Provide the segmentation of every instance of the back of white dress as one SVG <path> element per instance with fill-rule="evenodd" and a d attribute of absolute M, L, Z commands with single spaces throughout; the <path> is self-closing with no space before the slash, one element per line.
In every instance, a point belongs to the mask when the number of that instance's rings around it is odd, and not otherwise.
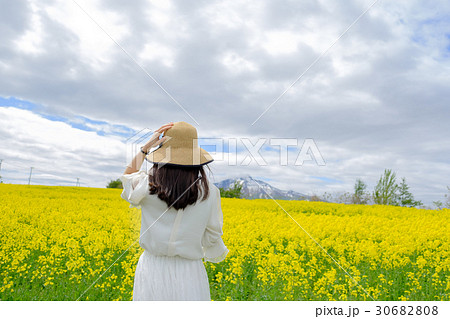
<path fill-rule="evenodd" d="M 219 188 L 209 182 L 209 195 L 207 199 L 188 206 L 183 210 L 176 210 L 154 195 L 149 195 L 148 174 L 142 171 L 134 173 L 122 175 L 123 191 L 121 197 L 129 202 L 131 207 L 142 207 L 141 228 L 139 244 L 144 250 L 137 265 L 133 295 L 133 300 L 210 300 L 208 277 L 202 259 L 213 262 L 223 261 L 229 252 L 222 239 L 223 215 L 221 208 Z"/>

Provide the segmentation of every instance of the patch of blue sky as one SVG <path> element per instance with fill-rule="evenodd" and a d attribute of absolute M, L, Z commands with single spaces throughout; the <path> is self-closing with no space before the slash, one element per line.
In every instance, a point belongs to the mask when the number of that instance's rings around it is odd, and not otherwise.
<path fill-rule="evenodd" d="M 266 142 L 265 145 L 264 143 L 262 148 L 261 146 L 261 150 L 264 151 L 279 152 L 280 150 L 280 146 L 271 145 Z"/>
<path fill-rule="evenodd" d="M 445 32 L 448 28 L 450 17 L 447 13 L 438 14 L 433 16 L 416 22 L 417 23 L 413 26 L 414 32 L 412 36 L 411 35 L 411 40 L 416 43 L 422 45 L 428 45 L 429 41 L 428 37 L 440 38 L 442 37 L 449 38 L 449 34 Z M 449 50 L 449 47 L 446 47 L 446 50 Z"/>
<path fill-rule="evenodd" d="M 449 56 L 450 50 L 450 34 L 446 34 L 447 43 L 448 43 L 446 47 L 446 52 L 445 52 L 446 54 L 444 55 Z"/>
<path fill-rule="evenodd" d="M 37 104 L 27 101 L 19 99 L 15 97 L 4 97 L 0 96 L 0 106 L 4 106 L 4 107 L 8 106 L 15 107 L 21 109 L 30 110 L 35 111 L 42 110 L 45 108 L 41 105 Z"/>
<path fill-rule="evenodd" d="M 288 151 L 289 154 L 295 154 L 299 153 L 302 145 L 301 144 L 299 145 L 273 145 L 269 144 L 269 141 L 265 141 L 267 142 L 261 147 L 262 152 L 263 151 L 277 152 L 279 153 L 283 151 L 284 152 Z M 300 140 L 299 143 L 301 143 Z"/>
<path fill-rule="evenodd" d="M 413 34 L 415 35 L 411 36 L 411 40 L 416 43 L 420 45 L 425 45 L 426 43 L 425 39 L 421 36 L 418 34 Z"/>
<path fill-rule="evenodd" d="M 114 135 L 123 137 L 128 138 L 133 135 L 137 133 L 138 131 L 123 125 L 111 124 L 105 121 L 93 120 L 83 116 L 78 115 L 74 117 L 79 120 L 67 122 L 73 127 L 88 131 L 96 131 L 98 135 L 104 136 L 109 135 Z M 101 127 L 107 127 L 109 132 L 107 132 Z"/>
<path fill-rule="evenodd" d="M 223 152 L 223 146 L 221 149 L 221 147 L 217 145 L 204 144 L 200 144 L 198 145 L 206 151 L 211 153 L 222 152 Z"/>
<path fill-rule="evenodd" d="M 60 116 L 43 113 L 41 113 L 33 112 L 38 114 L 42 117 L 52 121 L 56 121 L 63 122 L 69 124 L 67 118 Z"/>
<path fill-rule="evenodd" d="M 87 131 L 96 131 L 96 130 L 92 128 L 87 126 L 83 123 L 76 122 L 64 121 L 62 122 L 65 122 L 71 125 L 71 127 L 82 130 Z"/>
<path fill-rule="evenodd" d="M 199 137 L 198 142 L 199 146 L 204 149 L 208 152 L 231 153 L 237 152 L 238 153 L 248 150 L 238 139 L 218 138 L 203 138 Z"/>
<path fill-rule="evenodd" d="M 420 24 L 427 25 L 437 25 L 442 23 L 446 23 L 448 22 L 450 18 L 448 15 L 444 14 L 439 14 L 441 15 L 436 15 L 432 17 L 420 21 Z"/>
<path fill-rule="evenodd" d="M 57 121 L 65 123 L 76 129 L 94 132 L 99 135 L 102 136 L 112 135 L 127 138 L 139 132 L 123 125 L 111 124 L 105 121 L 93 120 L 86 117 L 77 115 L 72 119 L 60 116 L 49 114 L 45 112 L 45 107 L 39 104 L 24 100 L 19 99 L 15 97 L 0 97 L 0 107 L 13 107 L 30 111 L 42 117 L 52 121 Z"/>
<path fill-rule="evenodd" d="M 336 184 L 338 183 L 342 183 L 344 182 L 336 179 L 320 176 L 310 176 L 313 178 L 323 181 L 325 183 L 332 183 Z"/>

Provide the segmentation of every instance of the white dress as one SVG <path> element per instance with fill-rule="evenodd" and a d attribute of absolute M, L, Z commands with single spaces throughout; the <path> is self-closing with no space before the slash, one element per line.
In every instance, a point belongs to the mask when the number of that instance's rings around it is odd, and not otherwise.
<path fill-rule="evenodd" d="M 141 171 L 130 174 L 125 174 L 120 177 L 123 185 L 123 190 L 121 197 L 130 203 L 130 207 L 141 208 L 141 226 L 139 244 L 144 250 L 140 257 L 136 267 L 133 290 L 133 300 L 211 300 L 209 284 L 207 275 L 203 260 L 217 263 L 224 260 L 229 251 L 222 240 L 223 213 L 222 215 L 219 189 L 210 182 L 210 192 L 208 198 L 203 201 L 198 201 L 193 205 L 189 205 L 183 210 L 178 210 L 170 207 L 155 195 L 149 195 L 148 173 Z"/>

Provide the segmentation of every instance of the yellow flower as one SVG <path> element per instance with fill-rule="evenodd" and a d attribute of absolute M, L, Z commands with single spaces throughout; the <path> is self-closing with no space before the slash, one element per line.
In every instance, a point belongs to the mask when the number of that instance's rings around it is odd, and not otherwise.
<path fill-rule="evenodd" d="M 222 208 L 224 219 L 223 240 L 230 252 L 224 261 L 218 264 L 203 262 L 214 284 L 214 300 L 262 299 L 291 300 L 371 300 L 367 293 L 377 300 L 392 300 L 398 296 L 398 300 L 450 300 L 450 288 L 448 259 L 450 248 L 450 226 L 448 222 L 449 210 L 436 211 L 402 207 L 350 205 L 301 201 L 277 201 L 289 215 L 270 199 L 247 200 L 222 198 Z M 52 289 L 64 289 L 62 284 L 87 289 L 103 272 L 107 271 L 92 288 L 94 296 L 111 296 L 117 300 L 131 300 L 136 266 L 142 250 L 136 242 L 140 232 L 140 211 L 129 206 L 120 196 L 121 190 L 105 189 L 0 184 L 0 258 L 2 262 L 0 273 L 2 294 L 14 292 L 16 278 L 24 278 L 31 286 L 30 296 L 38 295 L 43 288 L 53 285 Z M 117 257 L 129 248 L 127 252 L 108 270 Z"/>

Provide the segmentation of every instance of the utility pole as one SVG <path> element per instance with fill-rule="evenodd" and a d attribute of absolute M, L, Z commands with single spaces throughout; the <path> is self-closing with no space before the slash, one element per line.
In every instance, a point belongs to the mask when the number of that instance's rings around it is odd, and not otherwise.
<path fill-rule="evenodd" d="M 0 159 L 0 183 L 4 183 L 2 181 L 1 171 L 1 167 L 3 159 Z"/>
<path fill-rule="evenodd" d="M 80 186 L 79 179 L 77 176 L 77 181 L 76 186 L 80 187 L 78 186 Z"/>
<path fill-rule="evenodd" d="M 30 168 L 30 173 L 29 178 L 28 185 L 30 185 L 32 173 L 33 167 Z"/>

